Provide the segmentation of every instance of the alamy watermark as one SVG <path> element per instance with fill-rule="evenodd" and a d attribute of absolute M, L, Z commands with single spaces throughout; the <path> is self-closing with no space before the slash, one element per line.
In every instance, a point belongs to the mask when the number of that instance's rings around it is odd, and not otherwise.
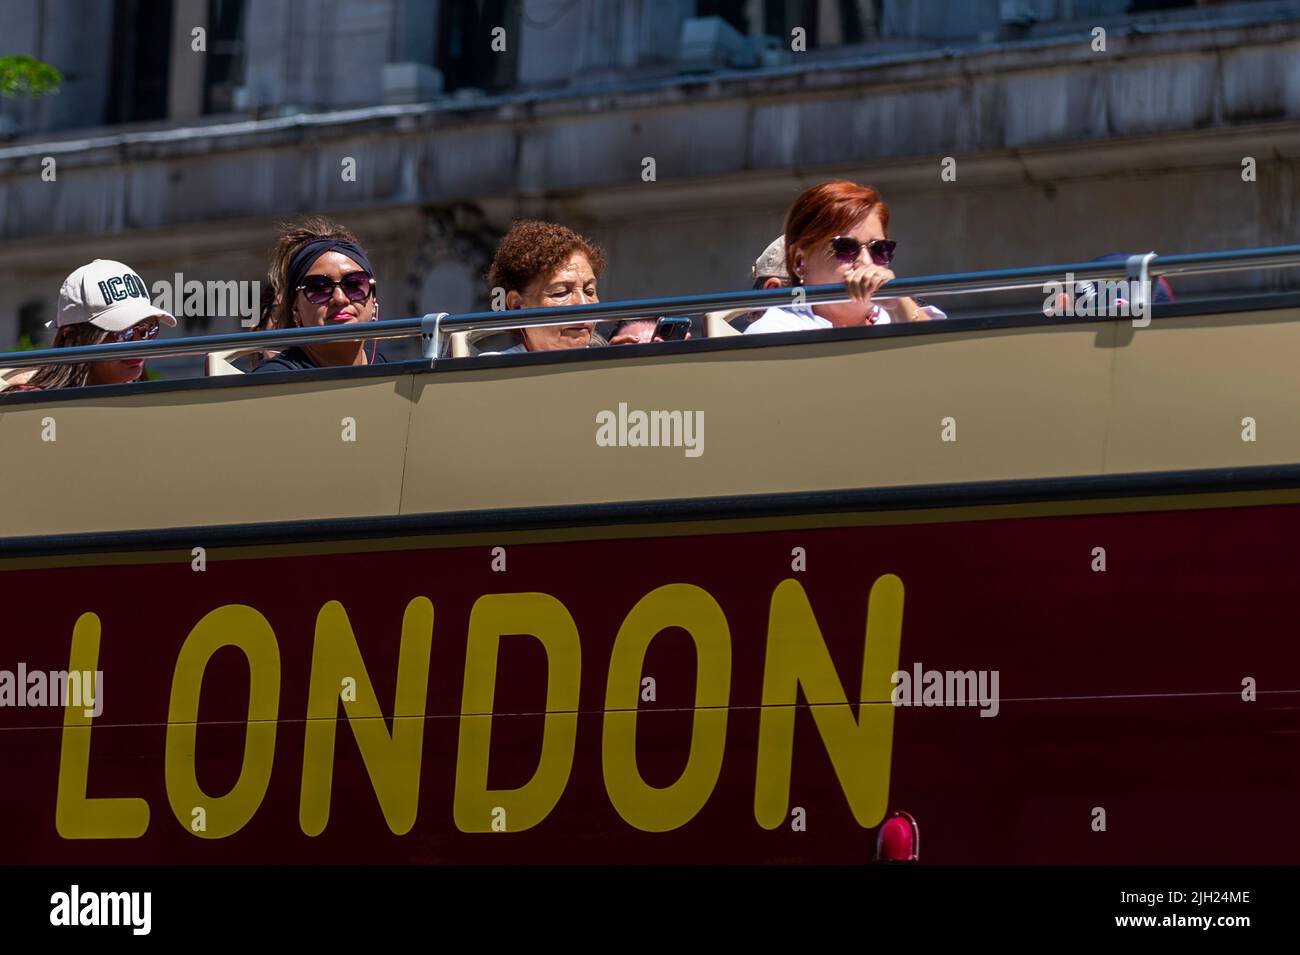
<path fill-rule="evenodd" d="M 891 677 L 891 683 L 895 686 L 890 699 L 894 706 L 980 706 L 980 717 L 995 717 L 1000 709 L 999 686 L 1000 671 L 978 670 L 956 671 L 924 670 L 920 662 L 915 662 L 912 671 L 895 671 Z"/>
<path fill-rule="evenodd" d="M 179 319 L 185 317 L 239 317 L 241 327 L 255 327 L 260 319 L 261 281 L 211 281 L 185 280 L 183 273 L 174 274 L 174 280 L 159 280 L 152 284 L 152 305 L 165 311 Z"/>
<path fill-rule="evenodd" d="M 1076 282 L 1072 272 L 1066 272 L 1064 283 L 1053 281 L 1044 284 L 1042 290 L 1044 297 L 1042 313 L 1048 317 L 1132 317 L 1134 327 L 1146 327 L 1150 322 L 1151 282 L 1128 279 L 1102 282 L 1084 281 Z"/>
<path fill-rule="evenodd" d="M 682 447 L 686 457 L 696 458 L 704 454 L 704 411 L 657 410 L 647 411 L 635 409 L 629 411 L 626 402 L 620 402 L 617 411 L 601 410 L 596 415 L 596 444 L 601 447 Z"/>
<path fill-rule="evenodd" d="M 134 935 L 149 935 L 151 930 L 152 893 L 148 891 L 112 892 L 84 892 L 74 883 L 68 892 L 56 892 L 51 897 L 50 924 L 54 926 L 130 926 Z"/>
<path fill-rule="evenodd" d="M 17 672 L 0 669 L 0 707 L 81 707 L 86 717 L 99 717 L 103 710 L 103 671 L 56 671 L 28 670 L 25 663 L 19 662 Z"/>
<path fill-rule="evenodd" d="M 209 281 L 187 280 L 178 271 L 172 280 L 159 280 L 152 284 L 152 297 L 143 280 L 131 273 L 99 281 L 98 286 L 106 304 L 137 298 L 149 300 L 151 305 L 176 317 L 239 317 L 241 327 L 250 328 L 256 326 L 260 318 L 261 281 Z"/>

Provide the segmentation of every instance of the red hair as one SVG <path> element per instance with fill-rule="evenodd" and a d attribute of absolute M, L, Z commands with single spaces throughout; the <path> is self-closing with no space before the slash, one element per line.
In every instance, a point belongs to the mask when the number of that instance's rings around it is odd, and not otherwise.
<path fill-rule="evenodd" d="M 888 207 L 877 191 L 871 187 L 844 180 L 836 180 L 818 184 L 804 191 L 791 206 L 785 219 L 786 261 L 787 273 L 795 284 L 801 284 L 795 269 L 795 251 L 800 248 L 807 255 L 812 249 L 838 235 L 845 234 L 860 220 L 874 211 L 878 212 L 887 238 L 890 214 Z"/>

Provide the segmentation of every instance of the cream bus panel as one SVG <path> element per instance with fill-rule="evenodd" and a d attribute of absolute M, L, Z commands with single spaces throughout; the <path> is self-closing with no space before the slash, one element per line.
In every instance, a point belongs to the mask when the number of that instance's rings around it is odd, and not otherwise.
<path fill-rule="evenodd" d="M 1098 328 L 1074 326 L 908 336 L 703 353 L 691 356 L 505 368 L 418 380 L 402 505 L 403 513 L 856 488 L 1098 473 L 1102 461 L 1111 355 L 1095 345 Z M 597 444 L 597 413 L 618 415 L 621 403 L 632 410 L 703 412 L 702 454 L 692 458 L 684 447 L 603 447 Z M 953 419 L 952 440 L 944 440 L 944 418 Z"/>
<path fill-rule="evenodd" d="M 0 403 L 0 538 L 54 534 L 815 491 L 1300 463 L 1300 416 L 1295 411 L 1300 325 L 1295 309 L 1162 319 L 1141 330 L 1121 321 L 924 332 L 840 341 L 730 348 L 637 356 L 625 350 L 571 361 L 478 368 L 444 365 L 433 373 L 266 384 L 259 379 L 115 397 Z M 703 421 L 702 433 L 680 433 L 677 447 L 601 446 L 597 415 L 617 416 L 673 410 Z M 1256 421 L 1257 441 L 1242 441 L 1244 417 Z M 347 418 L 355 422 L 355 441 L 347 441 Z M 42 440 L 52 418 L 54 441 Z"/>
<path fill-rule="evenodd" d="M 1300 463 L 1300 311 L 1289 309 L 1263 312 L 1164 319 L 1142 329 L 1120 326 L 1132 339 L 1118 351 L 1105 470 L 1112 473 Z M 1254 441 L 1242 439 L 1250 436 L 1243 418 L 1254 419 Z"/>
<path fill-rule="evenodd" d="M 0 501 L 0 537 L 389 514 L 397 513 L 409 404 L 410 376 L 361 380 L 171 391 L 97 399 L 0 406 Z M 355 420 L 355 441 L 345 440 L 346 418 Z"/>

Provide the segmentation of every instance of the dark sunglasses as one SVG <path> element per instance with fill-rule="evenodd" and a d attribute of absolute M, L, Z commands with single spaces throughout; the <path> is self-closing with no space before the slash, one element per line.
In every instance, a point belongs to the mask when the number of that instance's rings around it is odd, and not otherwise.
<path fill-rule="evenodd" d="M 835 236 L 830 241 L 832 256 L 842 262 L 854 262 L 858 257 L 864 244 L 853 237 L 845 236 Z M 894 240 L 874 239 L 864 243 L 871 262 L 879 266 L 889 266 L 892 262 L 897 244 Z"/>
<path fill-rule="evenodd" d="M 120 342 L 145 341 L 156 338 L 160 331 L 160 325 L 155 321 L 146 320 L 121 331 L 112 333 L 108 337 L 109 342 L 115 341 Z"/>
<path fill-rule="evenodd" d="M 326 304 L 333 296 L 335 288 L 341 288 L 348 301 L 354 303 L 366 300 L 370 295 L 375 281 L 373 277 L 364 271 L 357 271 L 346 274 L 337 282 L 323 275 L 308 275 L 297 288 L 302 291 L 309 303 L 316 305 Z"/>

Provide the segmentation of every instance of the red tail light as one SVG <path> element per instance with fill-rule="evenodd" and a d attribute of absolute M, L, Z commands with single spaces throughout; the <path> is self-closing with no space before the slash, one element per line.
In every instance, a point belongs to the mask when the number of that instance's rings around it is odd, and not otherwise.
<path fill-rule="evenodd" d="M 919 858 L 919 829 L 915 819 L 908 812 L 896 811 L 883 822 L 878 832 L 875 857 L 877 862 L 916 862 Z"/>

